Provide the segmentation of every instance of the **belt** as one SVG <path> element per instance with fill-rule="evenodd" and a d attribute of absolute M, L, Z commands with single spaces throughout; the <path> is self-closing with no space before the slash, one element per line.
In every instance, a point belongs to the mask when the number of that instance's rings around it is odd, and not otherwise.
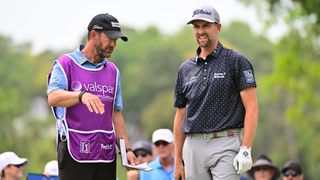
<path fill-rule="evenodd" d="M 188 136 L 193 137 L 200 137 L 205 139 L 209 139 L 225 137 L 233 137 L 233 136 L 241 134 L 242 130 L 241 128 L 237 129 L 230 129 L 216 132 L 200 133 L 196 133 L 188 134 Z"/>

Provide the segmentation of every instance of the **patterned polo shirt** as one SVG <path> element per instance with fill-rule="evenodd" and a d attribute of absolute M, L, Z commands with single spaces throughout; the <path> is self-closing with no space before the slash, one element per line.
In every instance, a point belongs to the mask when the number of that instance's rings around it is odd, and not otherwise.
<path fill-rule="evenodd" d="M 186 108 L 186 115 L 183 126 L 184 133 L 192 133 L 215 132 L 233 128 L 243 128 L 244 122 L 245 110 L 240 96 L 240 92 L 247 87 L 256 87 L 256 83 L 253 68 L 250 62 L 241 54 L 233 50 L 225 48 L 219 41 L 216 49 L 204 59 L 199 56 L 201 49 L 197 48 L 197 55 L 181 64 L 178 73 L 175 90 L 174 105 L 177 108 Z"/>

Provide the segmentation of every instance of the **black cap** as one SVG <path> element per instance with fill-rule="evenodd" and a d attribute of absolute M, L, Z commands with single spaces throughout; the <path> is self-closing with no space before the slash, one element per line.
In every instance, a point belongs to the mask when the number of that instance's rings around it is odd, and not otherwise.
<path fill-rule="evenodd" d="M 94 17 L 89 24 L 87 30 L 88 28 L 88 31 L 96 30 L 97 31 L 102 31 L 106 33 L 109 38 L 114 39 L 120 38 L 124 41 L 128 41 L 128 39 L 121 31 L 120 25 L 117 19 L 111 15 L 107 13 L 105 14 L 99 14 Z"/>
<path fill-rule="evenodd" d="M 299 163 L 295 161 L 290 161 L 286 163 L 282 169 L 282 173 L 285 173 L 288 169 L 292 169 L 293 170 L 298 174 L 302 174 L 302 169 Z"/>
<path fill-rule="evenodd" d="M 143 150 L 150 154 L 151 156 L 152 154 L 152 146 L 148 141 L 140 140 L 141 141 L 137 141 L 132 147 L 132 151 L 134 152 L 139 150 Z"/>

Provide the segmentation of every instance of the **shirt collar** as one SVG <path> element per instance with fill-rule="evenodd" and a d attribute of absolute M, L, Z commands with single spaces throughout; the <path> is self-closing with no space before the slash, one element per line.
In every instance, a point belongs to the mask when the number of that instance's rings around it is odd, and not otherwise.
<path fill-rule="evenodd" d="M 207 56 L 211 56 L 215 58 L 219 56 L 218 55 L 223 47 L 223 46 L 219 41 L 217 45 L 217 47 Z M 198 63 L 198 59 L 203 59 L 198 55 L 201 53 L 201 49 L 199 46 L 196 51 L 196 55 L 195 59 L 194 59 L 196 63 Z"/>
<path fill-rule="evenodd" d="M 155 161 L 155 168 L 162 168 L 162 166 L 160 162 L 160 158 L 158 156 Z"/>
<path fill-rule="evenodd" d="M 77 60 L 80 65 L 82 65 L 86 63 L 89 63 L 95 66 L 97 67 L 95 68 L 98 68 L 105 65 L 106 64 L 106 60 L 105 58 L 100 61 L 99 63 L 95 64 L 89 61 L 84 55 L 81 51 L 85 46 L 86 45 L 80 45 L 76 50 L 76 52 L 75 50 L 77 57 L 78 55 L 78 59 Z"/>
<path fill-rule="evenodd" d="M 155 164 L 155 168 L 162 168 L 163 170 L 163 168 L 160 162 L 160 158 L 158 157 L 156 157 L 155 162 L 154 166 Z M 173 158 L 172 166 L 170 170 L 171 171 L 173 169 L 174 165 L 174 160 Z"/>

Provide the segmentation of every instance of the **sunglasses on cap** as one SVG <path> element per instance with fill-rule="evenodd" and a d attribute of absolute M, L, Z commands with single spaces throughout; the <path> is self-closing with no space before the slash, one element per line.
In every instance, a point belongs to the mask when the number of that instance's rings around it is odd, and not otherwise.
<path fill-rule="evenodd" d="M 140 156 L 144 158 L 145 157 L 149 155 L 149 153 L 145 151 L 141 150 L 137 150 L 139 151 L 134 152 L 135 156 L 138 157 Z"/>
<path fill-rule="evenodd" d="M 157 141 L 154 143 L 156 147 L 159 147 L 160 145 L 165 146 L 167 146 L 169 143 L 165 141 Z"/>
<path fill-rule="evenodd" d="M 293 176 L 291 177 L 295 177 L 299 175 L 298 173 L 294 172 L 285 172 L 283 175 L 286 177 Z"/>

